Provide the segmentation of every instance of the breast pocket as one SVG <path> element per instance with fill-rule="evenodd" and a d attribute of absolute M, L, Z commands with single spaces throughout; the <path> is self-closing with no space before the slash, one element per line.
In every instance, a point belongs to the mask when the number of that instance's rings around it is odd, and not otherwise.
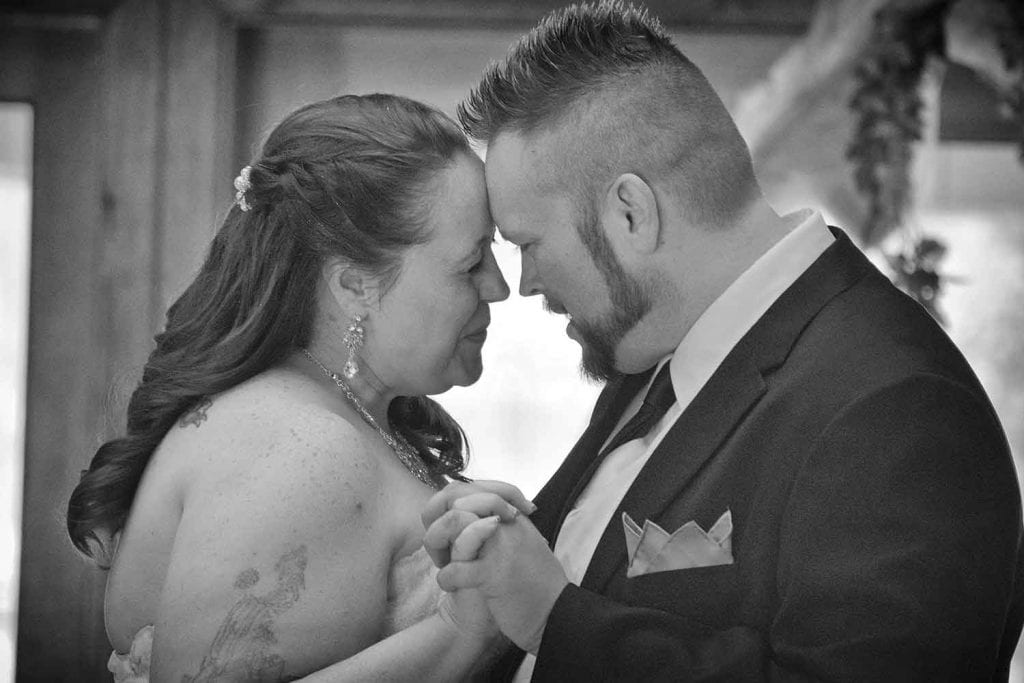
<path fill-rule="evenodd" d="M 737 568 L 735 564 L 657 572 L 625 579 L 625 601 L 632 606 L 658 609 L 691 619 L 717 629 L 723 629 L 736 625 L 738 618 L 739 598 L 740 594 Z"/>

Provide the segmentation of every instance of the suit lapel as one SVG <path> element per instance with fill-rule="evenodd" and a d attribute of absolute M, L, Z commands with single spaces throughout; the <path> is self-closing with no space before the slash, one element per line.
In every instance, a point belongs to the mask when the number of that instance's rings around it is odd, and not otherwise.
<path fill-rule="evenodd" d="M 679 490 L 685 486 L 765 391 L 765 384 L 760 371 L 745 358 L 730 356 L 670 429 L 627 492 L 601 537 L 581 584 L 586 589 L 601 591 L 627 557 L 621 520 L 622 510 L 626 511 L 641 524 L 647 519 L 652 519 L 675 498 Z"/>
<path fill-rule="evenodd" d="M 600 593 L 625 562 L 626 552 L 621 521 L 621 512 L 626 511 L 640 524 L 646 519 L 655 519 L 682 491 L 766 391 L 765 376 L 782 364 L 804 328 L 826 303 L 868 274 L 877 272 L 842 232 L 832 228 L 837 239 L 770 308 L 734 348 L 665 436 L 627 492 L 602 535 L 580 586 Z"/>
<path fill-rule="evenodd" d="M 609 383 L 598 397 L 589 425 L 556 472 L 533 500 L 538 509 L 531 517 L 531 521 L 553 547 L 558 530 L 581 487 L 580 483 L 601 446 L 607 439 L 631 399 L 650 377 L 651 371 L 635 375 L 625 376 Z"/>

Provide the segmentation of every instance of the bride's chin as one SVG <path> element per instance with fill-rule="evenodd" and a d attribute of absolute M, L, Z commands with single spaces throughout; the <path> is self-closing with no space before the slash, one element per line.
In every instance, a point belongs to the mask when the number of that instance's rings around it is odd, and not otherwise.
<path fill-rule="evenodd" d="M 479 366 L 475 372 L 470 373 L 470 375 L 465 383 L 460 384 L 460 386 L 469 386 L 476 383 L 482 375 L 482 366 Z"/>
<path fill-rule="evenodd" d="M 460 361 L 456 361 L 458 368 L 456 372 L 452 373 L 452 386 L 470 386 L 479 380 L 483 372 L 482 360 L 478 351 L 473 358 Z"/>
<path fill-rule="evenodd" d="M 455 356 L 448 361 L 447 366 L 440 370 L 439 374 L 433 375 L 432 380 L 420 385 L 418 395 L 436 395 L 441 394 L 456 386 L 468 386 L 474 384 L 481 377 L 483 369 L 482 360 L 479 347 L 473 350 L 459 348 Z"/>

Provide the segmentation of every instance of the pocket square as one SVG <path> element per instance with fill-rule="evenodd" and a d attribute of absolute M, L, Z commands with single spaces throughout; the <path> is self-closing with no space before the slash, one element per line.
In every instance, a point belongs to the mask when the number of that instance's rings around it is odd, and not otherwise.
<path fill-rule="evenodd" d="M 646 519 L 642 528 L 624 511 L 622 518 L 628 555 L 627 578 L 663 571 L 733 564 L 731 543 L 732 527 L 731 510 L 727 510 L 706 533 L 695 521 L 688 522 L 671 534 L 652 521 Z"/>

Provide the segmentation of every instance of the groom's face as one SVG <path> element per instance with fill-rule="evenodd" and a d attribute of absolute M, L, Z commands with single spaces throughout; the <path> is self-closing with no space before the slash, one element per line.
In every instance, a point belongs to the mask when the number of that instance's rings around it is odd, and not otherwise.
<path fill-rule="evenodd" d="M 519 291 L 522 296 L 544 295 L 546 310 L 568 316 L 567 335 L 579 343 L 583 350 L 582 370 L 594 379 L 607 379 L 617 374 L 615 363 L 616 351 L 623 337 L 650 308 L 643 287 L 621 267 L 608 247 L 598 250 L 593 244 L 604 239 L 596 214 L 560 181 L 550 158 L 546 158 L 544 145 L 530 144 L 517 134 L 503 133 L 489 144 L 486 166 L 486 176 L 491 212 L 502 236 L 520 247 L 522 270 Z M 590 236 L 585 244 L 582 233 Z"/>

